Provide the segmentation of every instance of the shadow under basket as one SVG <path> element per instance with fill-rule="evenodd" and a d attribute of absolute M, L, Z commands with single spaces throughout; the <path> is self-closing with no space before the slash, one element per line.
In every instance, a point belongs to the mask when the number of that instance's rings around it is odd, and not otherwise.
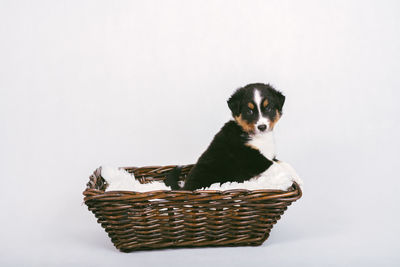
<path fill-rule="evenodd" d="M 268 237 L 273 226 L 280 218 L 289 205 L 301 197 L 302 193 L 298 184 L 294 183 L 288 191 L 274 190 L 254 190 L 238 189 L 222 191 L 210 190 L 182 191 L 152 191 L 148 192 L 116 191 L 105 192 L 107 185 L 105 181 L 101 176 L 101 166 L 91 175 L 86 189 L 83 193 L 85 203 L 94 214 L 98 221 L 108 234 L 116 248 L 124 252 L 137 250 L 178 247 L 227 246 L 261 245 Z M 143 183 L 155 181 L 163 181 L 165 177 L 175 166 L 157 166 L 153 167 L 128 167 L 123 169 L 135 175 L 136 179 Z M 179 179 L 183 181 L 193 165 L 184 165 Z"/>

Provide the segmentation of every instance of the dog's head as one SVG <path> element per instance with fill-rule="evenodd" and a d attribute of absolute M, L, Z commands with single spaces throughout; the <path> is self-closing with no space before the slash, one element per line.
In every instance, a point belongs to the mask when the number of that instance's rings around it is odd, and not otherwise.
<path fill-rule="evenodd" d="M 238 89 L 234 93 L 227 102 L 230 109 L 235 120 L 242 128 L 246 132 L 253 135 L 256 134 L 261 134 L 270 131 L 272 131 L 275 125 L 282 115 L 282 108 L 286 97 L 280 92 L 276 90 L 271 86 L 267 84 L 258 83 L 254 83 Z"/>

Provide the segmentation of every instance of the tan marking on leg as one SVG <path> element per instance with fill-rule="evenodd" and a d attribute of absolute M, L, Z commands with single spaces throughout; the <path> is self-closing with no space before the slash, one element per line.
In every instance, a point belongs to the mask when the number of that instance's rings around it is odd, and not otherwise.
<path fill-rule="evenodd" d="M 273 130 L 275 125 L 278 121 L 280 118 L 280 114 L 278 110 L 276 110 L 276 116 L 274 120 L 270 123 L 270 127 L 272 131 Z"/>
<path fill-rule="evenodd" d="M 254 123 L 247 123 L 246 121 L 242 119 L 242 115 L 240 113 L 240 115 L 235 117 L 236 122 L 240 125 L 245 132 L 249 133 L 253 133 L 255 129 L 255 127 Z"/>
<path fill-rule="evenodd" d="M 254 107 L 253 103 L 249 102 L 248 105 L 248 106 L 250 109 L 254 109 Z"/>

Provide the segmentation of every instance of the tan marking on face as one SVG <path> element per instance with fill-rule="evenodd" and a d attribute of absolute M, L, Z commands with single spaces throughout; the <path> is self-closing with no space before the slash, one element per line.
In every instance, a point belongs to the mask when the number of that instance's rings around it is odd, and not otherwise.
<path fill-rule="evenodd" d="M 249 123 L 242 119 L 242 115 L 240 113 L 240 115 L 235 117 L 236 122 L 240 125 L 245 132 L 250 133 L 254 133 L 255 129 L 255 124 L 253 123 Z"/>
<path fill-rule="evenodd" d="M 266 107 L 267 106 L 269 102 L 268 103 L 268 99 L 265 99 L 263 102 L 263 107 Z"/>
<path fill-rule="evenodd" d="M 271 130 L 273 130 L 275 125 L 278 121 L 280 118 L 280 114 L 278 110 L 276 110 L 276 116 L 274 120 L 272 122 L 271 120 L 270 126 Z"/>
<path fill-rule="evenodd" d="M 248 105 L 248 106 L 250 109 L 254 109 L 254 107 L 253 103 L 249 102 Z"/>

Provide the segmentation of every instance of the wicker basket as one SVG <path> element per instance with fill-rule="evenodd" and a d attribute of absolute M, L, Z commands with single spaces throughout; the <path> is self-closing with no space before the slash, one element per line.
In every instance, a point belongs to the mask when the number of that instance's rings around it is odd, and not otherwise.
<path fill-rule="evenodd" d="M 291 203 L 301 197 L 302 193 L 300 188 L 295 182 L 289 191 L 271 190 L 250 190 L 239 189 L 223 191 L 208 190 L 186 191 L 154 191 L 141 193 L 128 191 L 104 191 L 107 185 L 101 175 L 101 168 L 99 168 L 91 175 L 86 189 L 83 193 L 85 203 L 94 214 L 101 225 L 107 232 L 116 248 L 125 252 L 136 250 L 172 247 L 225 246 L 261 245 L 268 237 L 271 229 Z M 163 166 L 161 167 L 135 167 L 123 168 L 135 176 L 142 183 L 153 181 L 162 181 L 166 175 L 174 166 Z M 193 165 L 185 165 L 182 170 L 180 178 L 183 181 Z"/>

